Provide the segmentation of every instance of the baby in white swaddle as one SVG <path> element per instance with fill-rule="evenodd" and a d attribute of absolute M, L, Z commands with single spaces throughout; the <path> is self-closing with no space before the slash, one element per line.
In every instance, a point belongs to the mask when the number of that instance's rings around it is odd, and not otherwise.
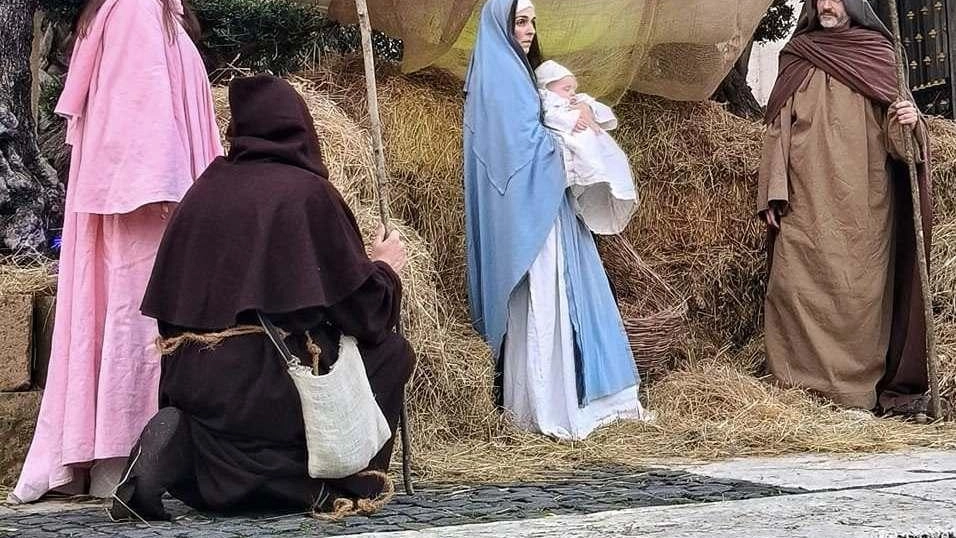
<path fill-rule="evenodd" d="M 582 93 L 577 93 L 577 80 L 568 69 L 553 61 L 546 61 L 535 70 L 544 109 L 544 124 L 555 132 L 562 150 L 568 183 L 574 200 L 576 212 L 592 232 L 607 235 L 622 232 L 637 209 L 638 199 L 627 156 L 606 131 L 617 128 L 617 120 L 611 108 Z M 584 103 L 590 106 L 597 126 L 574 132 L 581 113 L 576 104 Z"/>

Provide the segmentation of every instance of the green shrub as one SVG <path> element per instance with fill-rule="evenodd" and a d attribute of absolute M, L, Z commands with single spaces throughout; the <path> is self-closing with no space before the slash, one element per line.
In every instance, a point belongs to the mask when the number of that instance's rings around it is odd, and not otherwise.
<path fill-rule="evenodd" d="M 65 80 L 65 76 L 51 76 L 40 85 L 39 108 L 40 116 L 55 117 L 54 110 L 58 100 L 63 90 Z"/>
<path fill-rule="evenodd" d="M 311 64 L 322 55 L 351 53 L 361 47 L 359 33 L 355 26 L 344 26 L 330 20 L 315 6 L 284 0 L 194 0 L 193 5 L 203 28 L 203 44 L 211 70 L 223 67 L 243 68 L 258 72 L 267 71 L 280 75 L 297 71 Z M 377 32 L 372 41 L 379 58 L 388 61 L 398 61 L 401 57 L 401 43 Z"/>
<path fill-rule="evenodd" d="M 192 0 L 191 3 L 202 25 L 203 33 L 201 46 L 210 71 L 230 67 L 283 75 L 304 69 L 324 54 L 348 54 L 359 50 L 361 46 L 359 31 L 355 25 L 341 25 L 329 19 L 314 5 L 298 3 L 291 0 Z M 41 7 L 55 23 L 72 24 L 85 0 L 41 0 Z M 394 62 L 401 60 L 402 49 L 400 41 L 377 32 L 373 36 L 373 45 L 379 60 Z"/>

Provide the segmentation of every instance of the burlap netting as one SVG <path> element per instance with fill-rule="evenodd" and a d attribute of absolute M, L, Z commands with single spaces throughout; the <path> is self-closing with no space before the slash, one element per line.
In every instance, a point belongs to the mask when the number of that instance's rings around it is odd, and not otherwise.
<path fill-rule="evenodd" d="M 711 95 L 741 53 L 772 0 L 535 0 L 540 38 L 545 55 L 566 65 L 580 77 L 582 91 L 614 101 L 628 88 L 677 100 L 703 100 Z M 403 70 L 412 72 L 434 65 L 448 69 L 460 76 L 464 75 L 475 38 L 478 15 L 484 0 L 368 0 L 373 27 L 403 40 L 405 48 Z M 316 0 L 318 4 L 328 5 L 330 17 L 343 22 L 356 22 L 354 0 Z"/>

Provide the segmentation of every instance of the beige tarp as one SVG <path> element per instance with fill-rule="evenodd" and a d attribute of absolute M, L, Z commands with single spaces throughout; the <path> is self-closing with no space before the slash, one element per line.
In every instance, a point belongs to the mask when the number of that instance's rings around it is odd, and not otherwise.
<path fill-rule="evenodd" d="M 703 100 L 710 96 L 739 56 L 772 0 L 536 0 L 539 36 L 545 56 L 565 64 L 580 77 L 582 91 L 615 100 L 628 88 L 677 100 Z M 478 16 L 484 0 L 368 0 L 373 27 L 403 40 L 405 49 L 403 69 L 410 73 L 432 65 L 446 68 L 463 77 L 475 38 Z M 328 4 L 331 18 L 344 22 L 355 22 L 355 0 L 316 0 L 321 4 Z"/>

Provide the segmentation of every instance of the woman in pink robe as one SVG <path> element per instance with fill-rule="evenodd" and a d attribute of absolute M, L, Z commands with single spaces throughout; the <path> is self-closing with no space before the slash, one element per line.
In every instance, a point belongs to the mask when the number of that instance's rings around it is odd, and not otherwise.
<path fill-rule="evenodd" d="M 222 152 L 209 83 L 200 55 L 187 31 L 196 21 L 180 0 L 89 0 L 78 23 L 77 38 L 65 87 L 55 111 L 68 119 L 67 140 L 72 150 L 60 264 L 53 346 L 47 384 L 33 441 L 11 501 L 32 502 L 52 489 L 109 497 L 134 443 L 158 405 L 159 353 L 154 343 L 158 335 L 156 322 L 141 315 L 140 306 L 171 207 L 180 200 L 195 178 Z"/>

